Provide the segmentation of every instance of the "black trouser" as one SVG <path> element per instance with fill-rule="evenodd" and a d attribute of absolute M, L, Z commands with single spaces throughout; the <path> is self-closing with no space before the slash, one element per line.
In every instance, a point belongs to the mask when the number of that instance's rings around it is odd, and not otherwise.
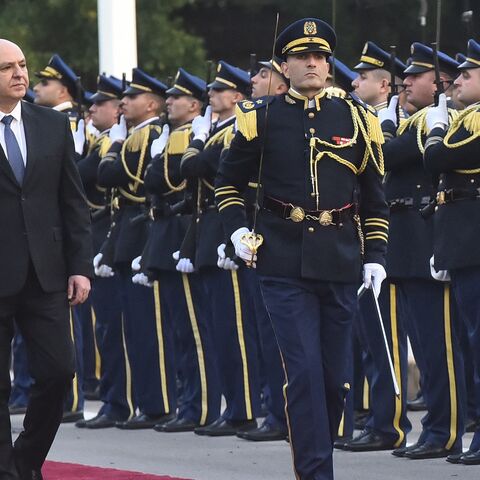
<path fill-rule="evenodd" d="M 32 266 L 22 290 L 14 295 L 0 298 L 0 479 L 16 478 L 13 457 L 13 452 L 19 461 L 33 468 L 40 468 L 44 461 L 52 444 L 62 417 L 64 398 L 74 374 L 74 354 L 70 330 L 68 305 L 66 291 L 51 293 L 45 293 L 42 289 Z M 34 380 L 30 393 L 27 411 L 24 421 L 24 431 L 20 434 L 12 449 L 11 430 L 8 403 L 10 392 L 9 366 L 11 342 L 14 332 L 13 322 L 14 318 L 25 340 L 30 373 Z"/>

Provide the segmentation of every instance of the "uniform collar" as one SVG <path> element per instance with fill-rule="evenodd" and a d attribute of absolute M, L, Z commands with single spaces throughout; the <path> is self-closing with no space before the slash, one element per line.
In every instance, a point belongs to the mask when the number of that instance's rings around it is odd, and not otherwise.
<path fill-rule="evenodd" d="M 62 112 L 73 108 L 73 105 L 71 101 L 66 101 L 68 102 L 64 102 L 53 107 L 53 111 L 54 110 Z"/>
<path fill-rule="evenodd" d="M 155 121 L 159 120 L 159 118 L 158 116 L 154 116 L 144 121 L 133 128 L 134 131 L 138 130 Z"/>
<path fill-rule="evenodd" d="M 389 102 L 385 101 L 374 106 L 374 107 L 377 112 L 384 109 L 388 107 L 388 103 Z"/>
<path fill-rule="evenodd" d="M 325 89 L 323 89 L 316 95 L 312 99 L 308 99 L 308 97 L 304 96 L 299 93 L 294 89 L 290 87 L 286 95 L 286 99 L 287 103 L 297 103 L 297 101 L 302 101 L 304 105 L 304 109 L 312 108 L 316 108 L 318 112 L 321 108 L 320 103 L 321 99 L 325 96 Z"/>

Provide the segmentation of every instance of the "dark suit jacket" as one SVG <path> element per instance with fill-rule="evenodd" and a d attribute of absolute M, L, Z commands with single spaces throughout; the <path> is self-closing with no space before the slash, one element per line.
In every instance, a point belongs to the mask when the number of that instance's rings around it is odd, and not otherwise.
<path fill-rule="evenodd" d="M 69 121 L 66 115 L 50 109 L 22 102 L 22 114 L 27 146 L 27 165 L 22 187 L 17 183 L 4 152 L 0 149 L 0 297 L 17 294 L 24 285 L 31 259 L 42 288 L 47 292 L 66 290 L 68 276 L 77 274 L 92 277 L 90 217 L 77 168 L 74 162 L 74 148 Z"/>

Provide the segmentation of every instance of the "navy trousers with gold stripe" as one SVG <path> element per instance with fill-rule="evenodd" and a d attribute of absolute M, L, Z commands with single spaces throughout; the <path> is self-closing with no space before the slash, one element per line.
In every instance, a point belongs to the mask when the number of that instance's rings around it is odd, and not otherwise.
<path fill-rule="evenodd" d="M 104 414 L 115 420 L 124 421 L 134 415 L 134 409 L 132 391 L 131 371 L 126 348 L 123 324 L 123 317 L 117 276 L 109 278 L 96 277 L 92 285 L 92 289 L 90 294 L 92 306 L 95 313 L 95 334 L 101 359 L 100 392 L 100 399 L 103 404 L 98 414 Z"/>
<path fill-rule="evenodd" d="M 364 366 L 370 389 L 369 413 L 365 428 L 381 435 L 386 439 L 391 440 L 396 449 L 406 441 L 406 436 L 411 429 L 411 424 L 407 417 L 406 409 L 408 360 L 407 335 L 403 320 L 404 316 L 398 314 L 399 305 L 397 303 L 396 286 L 384 281 L 379 298 L 379 303 L 386 335 L 388 341 L 397 383 L 400 389 L 400 397 L 396 396 L 380 323 L 371 291 L 367 291 L 359 301 L 359 314 L 357 318 L 357 329 L 364 352 L 363 357 Z"/>
<path fill-rule="evenodd" d="M 166 341 L 171 335 L 164 335 L 165 324 L 162 320 L 164 315 L 160 303 L 157 283 L 151 288 L 138 285 L 133 283 L 130 265 L 125 265 L 117 270 L 122 308 L 124 316 L 124 330 L 128 356 L 131 368 L 134 403 L 140 412 L 152 416 L 157 416 L 174 412 L 176 406 L 172 401 L 170 393 L 175 387 L 175 379 L 165 374 L 170 370 L 165 364 L 171 357 L 164 352 L 174 349 Z"/>
<path fill-rule="evenodd" d="M 221 390 L 218 378 L 217 361 L 213 344 L 210 309 L 205 297 L 201 280 L 197 273 L 183 274 L 175 271 L 161 271 L 159 275 L 160 297 L 167 319 L 167 323 L 171 326 L 173 342 L 173 328 L 178 335 L 177 351 L 175 353 L 176 363 L 172 372 L 174 376 L 178 370 L 183 381 L 182 401 L 177 414 L 177 418 L 186 418 L 202 426 L 211 423 L 219 416 L 221 403 Z"/>
<path fill-rule="evenodd" d="M 456 324 L 458 320 L 449 284 L 431 280 L 409 279 L 392 281 L 395 290 L 398 316 L 410 317 L 407 334 L 413 339 L 412 347 L 416 356 L 415 348 L 419 348 L 420 367 L 422 378 L 422 390 L 427 408 L 427 413 L 422 420 L 423 431 L 421 437 L 423 441 L 454 451 L 462 447 L 461 439 L 464 429 L 466 402 L 464 370 L 462 354 L 460 350 Z"/>
<path fill-rule="evenodd" d="M 474 384 L 476 403 L 476 416 L 480 419 L 480 266 L 454 270 L 450 271 L 452 282 L 452 287 L 462 319 L 465 324 L 468 334 L 474 369 Z M 477 428 L 469 448 L 473 451 L 480 451 L 480 424 L 477 424 Z"/>
<path fill-rule="evenodd" d="M 227 406 L 223 414 L 224 419 L 235 421 L 248 420 L 258 417 L 260 413 L 260 382 L 258 364 L 258 339 L 256 330 L 252 291 L 255 280 L 245 266 L 236 271 L 227 271 L 214 267 L 206 267 L 201 269 L 201 276 L 206 294 L 211 302 L 215 347 L 217 353 L 220 372 L 220 379 Z"/>
<path fill-rule="evenodd" d="M 352 344 L 352 322 L 357 310 L 356 285 L 324 282 L 283 277 L 261 277 L 261 286 L 266 306 L 269 313 L 284 363 L 286 382 L 284 389 L 289 434 L 297 480 L 333 480 L 333 445 L 343 413 L 345 397 L 348 390 L 348 365 Z"/>

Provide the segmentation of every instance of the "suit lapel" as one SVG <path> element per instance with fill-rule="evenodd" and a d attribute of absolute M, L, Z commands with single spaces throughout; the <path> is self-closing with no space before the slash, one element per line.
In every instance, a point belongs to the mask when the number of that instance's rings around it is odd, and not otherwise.
<path fill-rule="evenodd" d="M 33 112 L 30 106 L 27 102 L 22 102 L 22 118 L 24 126 L 27 149 L 27 158 L 25 176 L 23 183 L 25 185 L 31 175 L 37 159 L 36 153 L 41 143 L 41 137 L 40 126 L 38 122 L 35 122 L 35 112 Z"/>

